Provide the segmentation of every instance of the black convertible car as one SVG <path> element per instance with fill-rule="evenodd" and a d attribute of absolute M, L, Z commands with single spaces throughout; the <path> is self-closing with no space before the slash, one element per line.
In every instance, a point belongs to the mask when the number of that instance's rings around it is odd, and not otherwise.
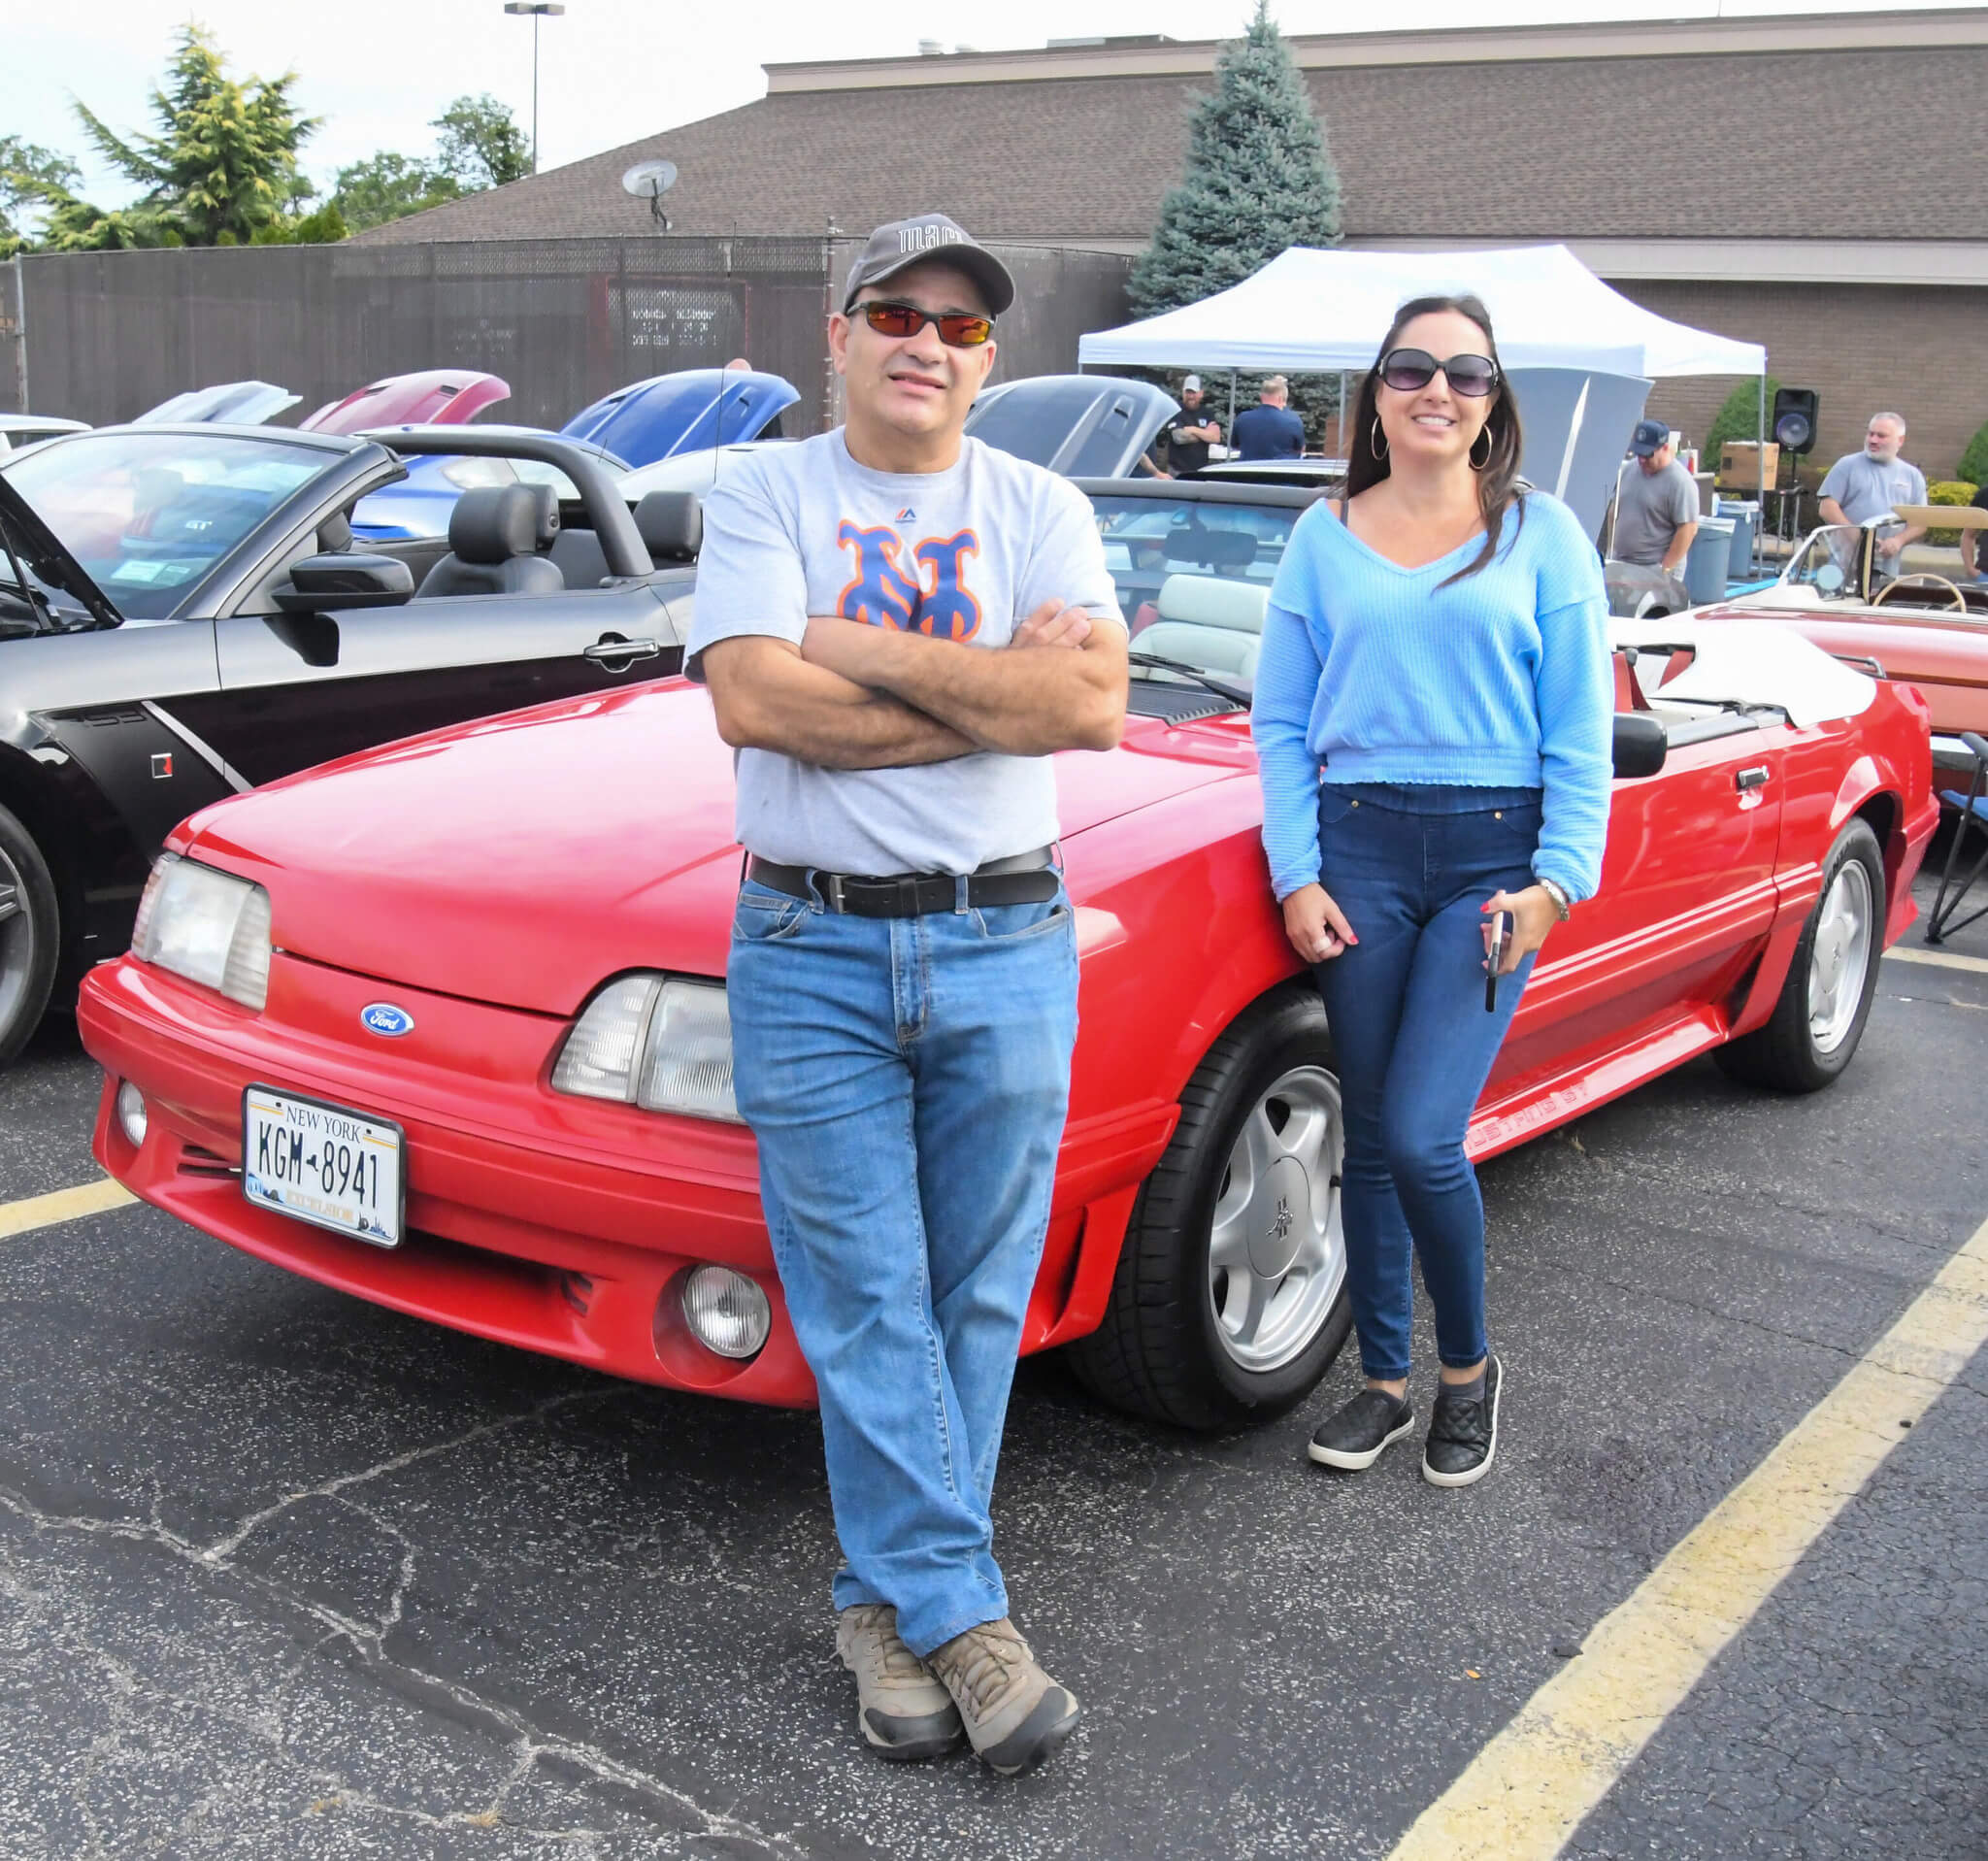
<path fill-rule="evenodd" d="M 0 462 L 0 1065 L 19 1050 L 54 992 L 127 945 L 146 872 L 165 833 L 183 816 L 227 793 L 436 726 L 679 670 L 699 539 L 696 500 L 680 493 L 653 492 L 633 510 L 594 454 L 567 441 L 523 429 L 456 425 L 341 437 L 265 427 L 155 424 L 75 433 Z M 517 482 L 465 492 L 445 538 L 355 546 L 347 518 L 358 498 L 405 477 L 404 457 L 436 454 L 510 459 Z M 363 823 L 355 823 L 354 857 L 363 861 Z"/>

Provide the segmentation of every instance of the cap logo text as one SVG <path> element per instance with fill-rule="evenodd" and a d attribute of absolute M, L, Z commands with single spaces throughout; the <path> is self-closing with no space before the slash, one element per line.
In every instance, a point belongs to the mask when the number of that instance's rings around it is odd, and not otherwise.
<path fill-rule="evenodd" d="M 900 253 L 930 249 L 956 242 L 957 236 L 952 229 L 939 225 L 929 224 L 900 228 Z"/>

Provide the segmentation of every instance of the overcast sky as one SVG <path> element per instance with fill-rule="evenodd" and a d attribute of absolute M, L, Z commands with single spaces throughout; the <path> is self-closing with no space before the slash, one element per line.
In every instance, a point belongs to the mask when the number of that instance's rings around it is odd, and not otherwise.
<path fill-rule="evenodd" d="M 528 131 L 532 91 L 532 21 L 504 15 L 502 0 L 323 0 L 322 4 L 209 0 L 185 9 L 165 0 L 0 0 L 0 41 L 6 69 L 0 129 L 64 151 L 84 165 L 86 193 L 103 204 L 120 204 L 129 191 L 86 151 L 69 102 L 78 97 L 116 131 L 149 127 L 146 96 L 163 69 L 176 23 L 191 16 L 213 28 L 238 75 L 298 72 L 297 99 L 324 123 L 306 150 L 306 169 L 322 186 L 337 168 L 385 148 L 415 155 L 433 150 L 428 122 L 460 93 L 486 91 L 511 104 Z M 962 37 L 981 50 L 1041 45 L 1050 37 L 1163 31 L 1177 38 L 1215 38 L 1241 31 L 1250 0 L 1005 0 L 980 10 L 807 0 L 567 0 L 566 16 L 540 22 L 540 166 L 550 167 L 748 102 L 763 93 L 762 62 L 912 53 L 920 36 Z M 1654 6 L 1647 0 L 1429 0 L 1386 17 L 1403 27 L 1825 10 L 1813 0 L 1729 0 L 1721 9 L 1688 0 Z M 1371 28 L 1375 13 L 1336 0 L 1278 0 L 1274 11 L 1288 33 Z M 876 121 L 878 161 L 888 163 L 888 120 Z"/>

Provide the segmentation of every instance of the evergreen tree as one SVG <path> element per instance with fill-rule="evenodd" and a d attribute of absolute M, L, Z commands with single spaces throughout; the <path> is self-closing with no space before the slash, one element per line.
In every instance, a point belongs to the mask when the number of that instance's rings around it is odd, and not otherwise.
<path fill-rule="evenodd" d="M 1977 487 L 1988 482 L 1988 423 L 1976 431 L 1964 450 L 1958 463 L 1956 473 L 1958 480 L 1974 483 Z M 1981 555 L 1977 549 L 1977 562 Z"/>
<path fill-rule="evenodd" d="M 299 115 L 290 97 L 297 74 L 239 83 L 227 76 L 225 59 L 207 30 L 191 23 L 181 29 L 165 84 L 154 89 L 149 103 L 158 133 L 119 137 L 80 102 L 75 106 L 84 130 L 106 162 L 146 192 L 129 210 L 107 212 L 77 197 L 64 183 L 43 185 L 33 190 L 50 211 L 46 246 L 54 250 L 102 249 L 149 245 L 243 245 L 284 225 L 293 208 L 314 191 L 297 167 L 298 150 L 318 124 Z"/>
<path fill-rule="evenodd" d="M 1762 392 L 1758 380 L 1746 380 L 1731 392 L 1714 415 L 1700 446 L 1701 457 L 1707 469 L 1716 469 L 1721 447 L 1728 441 L 1755 441 L 1759 436 Z M 1765 388 L 1766 407 L 1771 410 L 1781 384 L 1777 379 L 1769 376 Z"/>
<path fill-rule="evenodd" d="M 1293 245 L 1332 246 L 1341 238 L 1341 187 L 1309 91 L 1268 9 L 1268 0 L 1261 0 L 1243 38 L 1224 45 L 1216 60 L 1214 92 L 1198 100 L 1192 117 L 1183 178 L 1165 197 L 1152 243 L 1135 263 L 1128 285 L 1134 313 L 1146 317 L 1193 302 L 1238 283 Z"/>

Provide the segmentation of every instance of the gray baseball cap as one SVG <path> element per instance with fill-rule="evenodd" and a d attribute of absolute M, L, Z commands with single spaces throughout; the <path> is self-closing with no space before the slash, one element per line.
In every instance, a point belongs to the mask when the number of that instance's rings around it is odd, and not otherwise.
<path fill-rule="evenodd" d="M 1016 296 L 1013 281 L 1005 265 L 947 216 L 932 212 L 890 222 L 873 232 L 851 270 L 845 286 L 845 313 L 853 303 L 860 288 L 880 282 L 915 264 L 936 259 L 959 269 L 977 282 L 991 315 L 998 316 L 1009 309 Z"/>

